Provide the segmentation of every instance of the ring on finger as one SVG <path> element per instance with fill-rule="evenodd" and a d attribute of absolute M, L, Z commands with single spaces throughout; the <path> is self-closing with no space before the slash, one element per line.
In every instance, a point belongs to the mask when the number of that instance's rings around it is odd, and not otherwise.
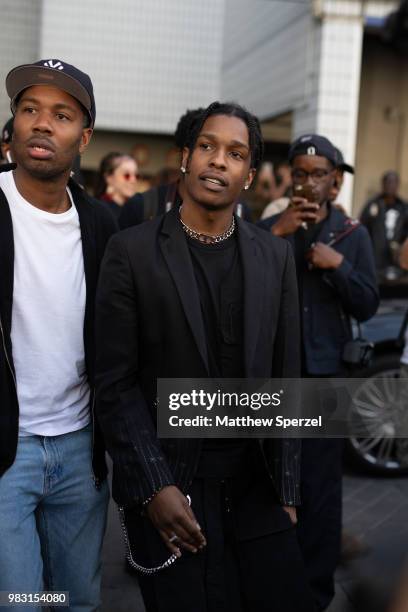
<path fill-rule="evenodd" d="M 174 534 L 169 538 L 169 542 L 172 543 L 178 540 L 179 539 L 177 535 L 175 534 Z"/>

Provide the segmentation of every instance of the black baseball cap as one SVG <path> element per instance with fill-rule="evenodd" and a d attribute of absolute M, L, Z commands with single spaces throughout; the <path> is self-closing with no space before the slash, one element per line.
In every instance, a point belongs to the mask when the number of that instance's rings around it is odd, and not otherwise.
<path fill-rule="evenodd" d="M 288 156 L 289 162 L 292 162 L 295 157 L 301 155 L 321 156 L 327 158 L 334 166 L 338 167 L 338 156 L 336 147 L 325 137 L 315 134 L 308 134 L 300 137 L 293 142 L 290 147 Z"/>
<path fill-rule="evenodd" d="M 32 64 L 27 64 L 16 67 L 9 72 L 6 78 L 6 89 L 11 101 L 11 111 L 15 113 L 16 100 L 20 93 L 27 88 L 36 85 L 53 85 L 63 90 L 79 101 L 88 114 L 90 119 L 90 128 L 94 126 L 96 113 L 93 86 L 89 76 L 74 66 L 57 59 L 50 59 L 48 60 L 41 60 Z"/>
<path fill-rule="evenodd" d="M 354 167 L 346 163 L 345 162 L 343 155 L 340 149 L 336 148 L 338 160 L 337 164 L 337 168 L 344 172 L 347 172 L 351 174 L 354 174 Z"/>
<path fill-rule="evenodd" d="M 3 127 L 1 135 L 1 142 L 4 143 L 10 143 L 12 138 L 14 117 L 11 117 L 5 124 Z"/>

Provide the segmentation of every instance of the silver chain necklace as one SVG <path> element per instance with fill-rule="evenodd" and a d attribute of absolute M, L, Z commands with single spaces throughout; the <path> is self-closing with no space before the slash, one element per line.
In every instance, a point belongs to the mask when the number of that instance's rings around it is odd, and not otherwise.
<path fill-rule="evenodd" d="M 196 231 L 191 228 L 185 224 L 181 217 L 181 212 L 182 206 L 180 206 L 179 211 L 179 216 L 182 227 L 185 233 L 191 238 L 197 240 L 202 243 L 207 244 L 216 244 L 225 240 L 232 236 L 235 230 L 235 219 L 233 215 L 232 220 L 230 227 L 227 230 L 220 234 L 216 235 L 209 235 L 202 233 Z"/>

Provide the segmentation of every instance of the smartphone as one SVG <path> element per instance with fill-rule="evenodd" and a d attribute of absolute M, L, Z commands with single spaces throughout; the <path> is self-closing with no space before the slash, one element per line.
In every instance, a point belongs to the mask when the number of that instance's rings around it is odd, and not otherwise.
<path fill-rule="evenodd" d="M 312 185 L 306 184 L 304 185 L 294 185 L 293 190 L 293 195 L 297 197 L 301 197 L 305 199 L 309 202 L 316 202 L 316 194 L 314 190 Z"/>
<path fill-rule="evenodd" d="M 313 188 L 310 184 L 304 185 L 293 185 L 293 196 L 300 197 L 305 199 L 309 202 L 315 203 L 317 198 L 316 194 Z M 304 221 L 302 225 L 305 230 L 308 230 L 309 225 L 313 225 L 316 221 L 308 220 L 308 222 Z M 311 209 L 311 212 L 316 213 L 315 209 Z"/>

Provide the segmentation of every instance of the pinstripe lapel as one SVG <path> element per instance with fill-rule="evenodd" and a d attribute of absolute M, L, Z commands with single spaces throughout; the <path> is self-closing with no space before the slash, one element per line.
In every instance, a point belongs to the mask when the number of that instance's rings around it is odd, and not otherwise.
<path fill-rule="evenodd" d="M 255 236 L 249 225 L 237 218 L 236 217 L 238 241 L 243 269 L 244 283 L 244 348 L 245 372 L 247 377 L 251 377 L 251 369 L 260 328 L 264 292 L 265 274 L 264 264 L 260 256 L 259 248 L 255 239 Z"/>
<path fill-rule="evenodd" d="M 162 233 L 159 237 L 159 243 L 165 260 L 178 291 L 185 315 L 190 327 L 199 351 L 207 371 L 209 374 L 208 361 L 207 346 L 203 320 L 201 312 L 201 305 L 192 263 L 184 233 L 178 220 L 178 209 L 172 209 L 165 217 L 163 222 Z"/>

